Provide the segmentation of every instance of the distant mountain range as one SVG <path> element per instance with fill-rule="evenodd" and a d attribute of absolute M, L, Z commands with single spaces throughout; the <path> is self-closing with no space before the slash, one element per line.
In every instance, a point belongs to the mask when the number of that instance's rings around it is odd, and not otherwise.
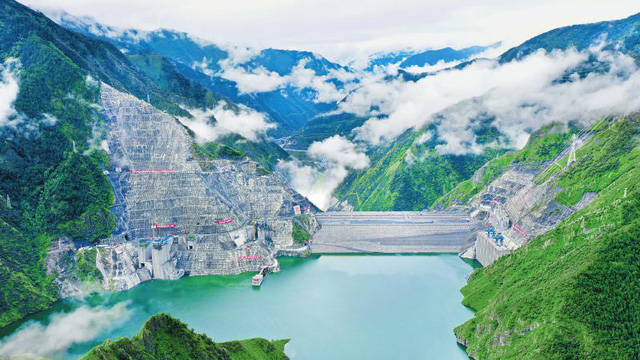
<path fill-rule="evenodd" d="M 64 28 L 40 13 L 11 0 L 0 0 L 0 49 L 3 83 L 20 85 L 7 88 L 8 109 L 0 133 L 0 327 L 49 307 L 62 296 L 55 274 L 47 273 L 45 260 L 52 239 L 67 237 L 97 242 L 112 235 L 116 220 L 110 210 L 116 196 L 103 170 L 110 160 L 101 146 L 106 137 L 105 120 L 99 109 L 101 82 L 148 102 L 156 108 L 181 118 L 193 117 L 193 109 L 210 109 L 224 102 L 233 112 L 245 105 L 264 113 L 280 127 L 270 135 L 305 146 L 337 134 L 355 140 L 353 129 L 363 124 L 369 116 L 327 112 L 335 109 L 344 99 L 317 99 L 321 89 L 313 83 L 298 84 L 289 77 L 297 70 L 347 93 L 359 85 L 358 72 L 309 52 L 269 49 L 247 54 L 246 49 L 218 46 L 172 30 L 143 31 L 118 29 L 60 13 L 54 17 Z M 333 195 L 360 210 L 413 210 L 463 207 L 511 166 L 534 167 L 555 157 L 570 144 L 572 134 L 587 130 L 594 138 L 576 153 L 578 161 L 571 167 L 567 161 L 552 169 L 558 176 L 548 189 L 554 201 L 572 214 L 554 230 L 473 275 L 464 291 L 465 303 L 477 310 L 475 317 L 457 330 L 458 340 L 479 358 L 592 358 L 631 359 L 640 357 L 638 236 L 640 200 L 638 160 L 640 153 L 640 119 L 634 115 L 611 118 L 604 126 L 580 127 L 570 122 L 533 131 L 528 143 L 521 151 L 513 151 L 490 115 L 478 117 L 464 130 L 472 133 L 482 147 L 477 153 L 441 155 L 435 147 L 443 143 L 436 125 L 442 118 L 419 129 L 410 128 L 391 141 L 367 148 L 370 166 L 350 173 Z M 559 28 L 538 36 L 504 53 L 498 60 L 503 64 L 520 60 L 539 50 L 585 49 L 597 44 L 615 53 L 626 54 L 640 62 L 640 14 L 621 20 Z M 236 159 L 246 156 L 268 169 L 291 155 L 264 135 L 252 142 L 235 133 L 204 144 L 190 144 L 194 157 Z M 468 58 L 486 51 L 486 46 L 458 50 L 448 49 L 376 55 L 373 61 L 379 65 L 398 64 L 404 68 L 456 61 L 458 69 L 475 63 Z M 157 356 L 155 344 L 171 345 L 171 351 L 188 351 L 172 341 L 141 344 L 138 337 L 109 344 L 95 350 L 118 352 L 123 344 L 148 357 Z M 583 77 L 602 71 L 603 63 L 592 56 L 570 70 Z M 155 317 L 148 326 L 185 328 L 171 319 Z M 434 74 L 424 73 L 409 79 L 399 75 L 390 79 L 395 83 L 415 81 Z M 573 207 L 588 193 L 596 200 L 576 212 Z M 252 92 L 242 86 L 266 80 L 276 82 Z M 564 84 L 574 80 L 563 74 L 553 81 Z M 473 106 L 477 98 L 463 100 L 464 105 Z M 216 117 L 208 117 L 206 125 L 216 124 Z M 242 76 L 250 76 L 247 84 L 242 84 Z"/>
<path fill-rule="evenodd" d="M 491 49 L 497 48 L 501 45 L 501 41 L 487 46 L 474 46 L 456 50 L 450 47 L 439 49 L 421 51 L 413 51 L 409 50 L 385 53 L 377 53 L 372 55 L 368 65 L 367 70 L 372 70 L 377 66 L 385 66 L 397 64 L 402 70 L 413 66 L 420 67 L 427 65 L 435 65 L 441 62 L 446 63 L 456 61 L 463 61 L 468 59 L 473 56 L 481 54 Z"/>
<path fill-rule="evenodd" d="M 250 74 L 264 70 L 266 74 L 273 73 L 273 77 L 285 77 L 291 75 L 295 67 L 302 63 L 317 76 L 326 77 L 326 81 L 341 89 L 350 81 L 357 84 L 358 80 L 352 69 L 330 61 L 319 55 L 307 51 L 268 49 L 258 51 L 230 46 L 220 46 L 182 32 L 163 29 L 152 31 L 144 31 L 133 29 L 120 29 L 100 23 L 89 17 L 79 17 L 59 11 L 48 13 L 52 18 L 65 28 L 93 37 L 109 41 L 128 55 L 150 52 L 161 54 L 175 64 L 179 72 L 186 77 L 199 83 L 211 91 L 227 98 L 236 103 L 243 104 L 269 115 L 272 121 L 278 124 L 278 128 L 269 133 L 275 137 L 289 136 L 300 130 L 312 119 L 335 108 L 338 98 L 327 101 L 319 101 L 316 97 L 317 91 L 312 88 L 302 88 L 293 84 L 287 84 L 272 90 L 243 93 L 238 83 L 225 75 L 223 66 L 238 68 Z M 434 50 L 373 54 L 369 67 L 364 71 L 370 71 L 376 66 L 384 66 L 400 62 L 400 68 L 419 67 L 427 65 L 434 65 L 440 62 L 462 61 L 501 44 L 497 43 L 487 46 L 475 46 L 457 50 L 450 48 Z M 332 77 L 332 71 L 342 71 L 352 76 L 353 80 L 345 80 L 337 76 Z M 242 59 L 235 59 L 238 53 L 244 54 Z"/>
<path fill-rule="evenodd" d="M 521 59 L 540 49 L 550 51 L 558 49 L 563 50 L 573 47 L 580 51 L 600 43 L 606 49 L 618 51 L 629 55 L 640 60 L 640 14 L 636 14 L 624 19 L 587 24 L 576 25 L 558 28 L 529 39 L 522 44 L 510 49 L 500 56 L 500 62 L 506 62 Z"/>
<path fill-rule="evenodd" d="M 433 128 L 426 127 L 418 130 L 409 130 L 391 143 L 372 148 L 368 153 L 373 165 L 363 170 L 353 171 L 337 189 L 336 197 L 341 200 L 347 200 L 358 210 L 398 210 L 411 209 L 418 210 L 436 204 L 439 197 L 451 191 L 463 180 L 469 177 L 486 162 L 502 153 L 498 151 L 489 151 L 479 155 L 451 155 L 441 156 L 435 153 L 434 148 L 439 143 L 438 134 Z M 629 55 L 640 61 L 640 13 L 621 20 L 571 26 L 552 30 L 528 40 L 522 44 L 508 50 L 499 57 L 499 62 L 504 63 L 520 60 L 538 50 L 543 49 L 548 52 L 555 50 L 564 50 L 574 47 L 579 50 L 584 50 L 601 41 L 604 49 Z M 352 129 L 363 124 L 366 119 L 355 115 L 341 114 L 327 117 L 324 125 L 313 121 L 301 133 L 325 134 L 321 131 L 311 131 L 331 128 L 348 135 Z M 595 58 L 591 57 L 562 76 L 557 81 L 567 81 L 572 73 L 584 77 L 593 72 L 600 72 L 608 69 L 607 64 L 601 63 Z M 500 135 L 489 121 L 473 131 L 482 136 L 487 143 L 497 140 Z M 433 134 L 433 139 L 426 143 L 417 142 L 416 138 L 428 131 Z M 424 160 L 417 162 L 408 162 L 404 160 L 409 153 Z M 405 81 L 417 81 L 430 74 L 415 74 Z M 474 61 L 466 61 L 459 64 L 456 68 L 463 68 L 470 65 Z"/>

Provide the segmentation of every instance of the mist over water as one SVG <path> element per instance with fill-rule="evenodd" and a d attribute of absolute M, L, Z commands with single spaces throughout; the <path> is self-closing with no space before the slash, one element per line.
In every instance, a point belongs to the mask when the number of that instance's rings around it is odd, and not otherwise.
<path fill-rule="evenodd" d="M 467 359 L 466 353 L 456 344 L 453 329 L 472 317 L 472 311 L 461 305 L 462 297 L 460 290 L 473 267 L 454 255 L 431 255 L 427 256 L 325 256 L 308 259 L 281 258 L 282 273 L 268 275 L 261 288 L 251 288 L 251 273 L 234 276 L 189 277 L 176 281 L 154 281 L 142 284 L 126 292 L 98 294 L 80 300 L 68 300 L 58 303 L 52 310 L 31 316 L 22 322 L 0 330 L 3 343 L 24 336 L 21 331 L 37 329 L 46 334 L 49 327 L 81 310 L 127 309 L 114 327 L 105 327 L 91 339 L 82 338 L 56 354 L 51 359 L 75 359 L 106 340 L 135 334 L 152 314 L 166 312 L 185 322 L 197 332 L 205 332 L 217 342 L 257 337 L 272 339 L 291 338 L 286 350 L 293 359 Z"/>

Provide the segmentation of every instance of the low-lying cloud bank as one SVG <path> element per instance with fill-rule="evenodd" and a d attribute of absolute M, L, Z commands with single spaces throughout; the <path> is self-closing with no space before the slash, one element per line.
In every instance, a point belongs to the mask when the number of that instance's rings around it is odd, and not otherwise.
<path fill-rule="evenodd" d="M 216 140 L 221 137 L 232 134 L 240 135 L 250 141 L 257 141 L 259 137 L 267 132 L 268 130 L 277 127 L 273 124 L 268 122 L 265 115 L 246 106 L 242 105 L 238 105 L 237 109 L 232 109 L 226 102 L 221 102 L 214 108 L 205 110 L 195 109 L 188 109 L 193 118 L 180 117 L 179 121 L 193 131 L 196 136 L 196 141 L 200 144 Z"/>
<path fill-rule="evenodd" d="M 480 116 L 495 117 L 494 125 L 507 136 L 510 144 L 520 147 L 525 144 L 530 133 L 546 123 L 555 122 L 565 123 L 574 120 L 586 123 L 603 116 L 627 113 L 640 108 L 640 74 L 633 59 L 623 54 L 603 51 L 598 47 L 594 47 L 581 53 L 575 50 L 545 52 L 541 50 L 522 60 L 501 64 L 496 60 L 478 60 L 461 69 L 448 69 L 414 82 L 406 82 L 399 79 L 378 78 L 364 79 L 359 87 L 344 101 L 339 104 L 339 111 L 370 117 L 363 126 L 355 130 L 357 139 L 374 145 L 393 140 L 409 128 L 418 129 L 433 121 L 439 115 L 438 136 L 446 143 L 437 149 L 442 153 L 476 153 L 482 150 L 482 146 L 478 145 L 472 129 L 472 121 Z M 601 71 L 588 74 L 579 71 L 561 81 L 556 80 L 590 59 L 599 61 Z M 463 147 L 461 143 L 471 144 Z"/>
<path fill-rule="evenodd" d="M 290 74 L 281 75 L 276 72 L 267 70 L 263 67 L 247 69 L 229 58 L 219 61 L 222 71 L 217 75 L 228 80 L 235 82 L 239 92 L 245 94 L 268 92 L 284 89 L 289 87 L 299 90 L 311 89 L 316 93 L 314 101 L 320 103 L 336 102 L 344 98 L 356 86 L 351 82 L 356 79 L 356 75 L 342 68 L 329 70 L 326 75 L 319 75 L 312 69 L 306 67 L 310 59 L 303 59 L 292 69 Z M 201 69 L 208 64 L 194 63 L 194 67 Z M 335 82 L 340 82 L 344 86 L 337 86 Z M 213 75 L 210 70 L 208 74 Z M 246 61 L 246 57 L 241 60 Z"/>
<path fill-rule="evenodd" d="M 21 122 L 21 120 L 14 107 L 14 103 L 17 98 L 19 91 L 19 87 L 17 71 L 19 67 L 18 60 L 9 58 L 2 64 L 0 64 L 0 127 L 9 126 L 15 126 Z"/>
<path fill-rule="evenodd" d="M 313 143 L 308 150 L 308 155 L 314 159 L 320 161 L 324 166 L 324 170 L 318 170 L 310 166 L 301 164 L 295 160 L 278 163 L 277 170 L 288 176 L 290 185 L 324 211 L 331 206 L 335 200 L 332 195 L 333 192 L 347 176 L 349 168 L 356 170 L 366 168 L 369 164 L 369 159 L 364 152 L 353 143 L 343 137 L 336 135 L 322 141 Z"/>
<path fill-rule="evenodd" d="M 443 63 L 436 66 L 446 69 L 427 76 L 415 82 L 405 81 L 397 75 L 397 67 L 390 66 L 359 78 L 359 88 L 353 90 L 345 100 L 339 103 L 337 113 L 343 112 L 370 117 L 364 125 L 354 130 L 356 145 L 350 143 L 351 148 L 365 158 L 364 150 L 382 143 L 392 141 L 408 129 L 418 130 L 433 122 L 436 131 L 427 133 L 422 141 L 437 135 L 442 144 L 435 146 L 440 154 L 480 154 L 488 146 L 522 148 L 534 131 L 551 122 L 567 123 L 574 121 L 587 125 L 604 116 L 628 114 L 640 109 L 640 70 L 634 59 L 622 53 L 602 50 L 601 43 L 581 52 L 574 49 L 548 52 L 540 50 L 521 60 L 501 64 L 498 60 L 479 59 L 461 68 L 452 68 Z M 348 169 L 364 169 L 369 163 L 345 161 L 321 171 L 292 162 L 280 164 L 279 169 L 290 174 L 293 187 L 308 197 L 321 208 L 326 208 L 334 200 L 331 194 L 347 176 Z M 475 132 L 481 119 L 490 119 L 503 136 L 491 144 L 480 143 Z M 315 142 L 308 151 L 314 150 Z"/>
<path fill-rule="evenodd" d="M 54 314 L 47 325 L 35 322 L 31 322 L 0 343 L 0 355 L 23 354 L 33 354 L 45 357 L 51 357 L 64 351 L 74 344 L 92 340 L 100 334 L 121 324 L 129 318 L 131 311 L 127 307 L 128 303 L 123 302 L 108 308 L 104 307 L 91 308 L 87 306 L 82 306 L 69 313 Z"/>
<path fill-rule="evenodd" d="M 19 75 L 21 64 L 18 58 L 8 58 L 2 63 L 0 63 L 0 129 L 7 128 L 20 133 L 24 135 L 31 136 L 37 135 L 40 126 L 52 126 L 56 124 L 58 120 L 55 116 L 46 113 L 40 114 L 39 118 L 31 119 L 16 110 L 14 106 L 20 92 Z"/>

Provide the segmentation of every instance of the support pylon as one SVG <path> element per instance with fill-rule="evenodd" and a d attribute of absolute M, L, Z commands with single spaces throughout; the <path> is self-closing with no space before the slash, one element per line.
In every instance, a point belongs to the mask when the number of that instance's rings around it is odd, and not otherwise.
<path fill-rule="evenodd" d="M 576 162 L 576 135 L 574 134 L 572 138 L 571 150 L 568 158 L 567 165 L 568 166 Z"/>

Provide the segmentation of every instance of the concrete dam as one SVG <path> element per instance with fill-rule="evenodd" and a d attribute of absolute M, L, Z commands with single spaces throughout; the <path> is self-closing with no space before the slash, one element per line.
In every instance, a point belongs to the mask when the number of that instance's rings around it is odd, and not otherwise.
<path fill-rule="evenodd" d="M 472 246 L 478 232 L 482 227 L 480 222 L 466 215 L 460 214 L 428 212 L 327 212 L 316 215 L 321 228 L 314 235 L 310 246 L 312 253 L 318 254 L 341 253 L 460 253 Z"/>

